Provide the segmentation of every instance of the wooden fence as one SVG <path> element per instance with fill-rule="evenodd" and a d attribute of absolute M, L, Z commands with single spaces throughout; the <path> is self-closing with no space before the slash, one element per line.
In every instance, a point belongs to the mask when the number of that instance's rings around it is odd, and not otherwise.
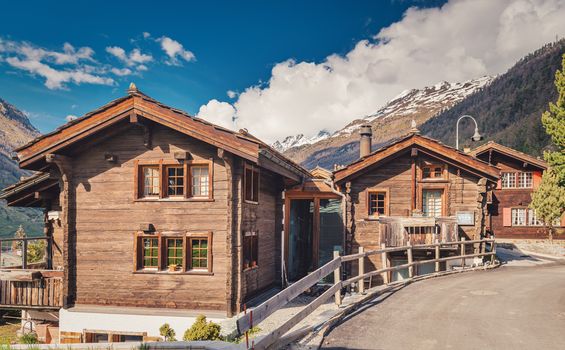
<path fill-rule="evenodd" d="M 496 253 L 494 239 L 478 240 L 447 242 L 386 248 L 383 244 L 381 249 L 366 251 L 361 246 L 358 253 L 339 257 L 339 252 L 334 252 L 334 259 L 246 313 L 238 318 L 236 322 L 239 334 L 244 334 L 250 329 L 264 320 L 270 315 L 316 284 L 323 278 L 332 273 L 334 277 L 334 284 L 322 294 L 289 319 L 278 326 L 278 328 L 263 337 L 258 338 L 254 345 L 247 345 L 251 349 L 267 349 L 273 345 L 299 322 L 305 318 L 317 308 L 329 300 L 333 296 L 336 304 L 341 305 L 341 289 L 357 283 L 357 289 L 359 293 L 364 293 L 364 280 L 374 276 L 381 275 L 385 284 L 389 283 L 389 272 L 407 269 L 409 279 L 414 278 L 414 267 L 425 263 L 435 263 L 435 272 L 440 272 L 440 263 L 457 259 L 461 260 L 461 267 L 465 269 L 466 259 L 490 256 L 493 263 Z M 350 261 L 358 261 L 359 271 L 358 275 L 345 280 L 340 280 L 342 264 Z M 380 254 L 384 267 L 373 271 L 365 272 L 364 261 L 366 257 Z M 408 259 L 406 264 L 395 266 L 388 266 L 388 253 L 405 251 Z M 434 259 L 413 261 L 413 249 L 434 249 L 435 255 Z M 444 257 L 440 256 L 440 248 L 459 245 L 459 255 Z M 473 245 L 475 251 L 471 254 L 466 254 L 468 245 Z M 487 244 L 490 244 L 490 248 L 487 252 Z"/>
<path fill-rule="evenodd" d="M 48 278 L 43 278 L 29 281 L 0 280 L 0 307 L 5 308 L 30 309 L 60 309 L 63 305 L 63 285 L 61 277 L 52 277 Z"/>

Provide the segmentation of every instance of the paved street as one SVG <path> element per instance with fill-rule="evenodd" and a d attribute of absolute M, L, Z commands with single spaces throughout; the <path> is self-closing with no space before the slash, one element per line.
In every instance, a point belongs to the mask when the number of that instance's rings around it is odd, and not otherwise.
<path fill-rule="evenodd" d="M 565 349 L 565 264 L 550 263 L 525 256 L 496 270 L 471 272 L 427 280 L 410 285 L 389 296 L 376 301 L 339 325 L 324 340 L 324 349 L 545 349 Z"/>

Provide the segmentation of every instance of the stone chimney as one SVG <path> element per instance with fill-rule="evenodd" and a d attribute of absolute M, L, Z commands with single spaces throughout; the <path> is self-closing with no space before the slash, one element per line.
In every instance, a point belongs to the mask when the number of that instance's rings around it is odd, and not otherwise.
<path fill-rule="evenodd" d="M 370 154 L 371 153 L 372 137 L 372 132 L 371 125 L 362 125 L 360 128 L 360 158 L 362 158 Z"/>

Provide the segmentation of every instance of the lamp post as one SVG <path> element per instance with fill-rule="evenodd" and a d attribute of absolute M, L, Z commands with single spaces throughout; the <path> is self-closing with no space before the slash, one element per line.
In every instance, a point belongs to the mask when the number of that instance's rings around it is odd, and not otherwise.
<path fill-rule="evenodd" d="M 468 115 L 464 115 L 458 118 L 456 125 L 456 149 L 459 150 L 459 132 L 458 130 L 460 121 L 464 118 L 468 118 L 472 119 L 475 124 L 475 129 L 474 134 L 471 138 L 472 141 L 479 141 L 483 139 L 483 137 L 479 134 L 477 121 L 472 116 Z"/>

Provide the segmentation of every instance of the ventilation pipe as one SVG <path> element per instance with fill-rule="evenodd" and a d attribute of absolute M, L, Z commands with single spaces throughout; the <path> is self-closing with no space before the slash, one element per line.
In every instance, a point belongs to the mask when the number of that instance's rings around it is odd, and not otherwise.
<path fill-rule="evenodd" d="M 371 152 L 372 136 L 372 132 L 371 125 L 362 125 L 360 128 L 360 158 L 362 158 L 370 154 Z"/>

